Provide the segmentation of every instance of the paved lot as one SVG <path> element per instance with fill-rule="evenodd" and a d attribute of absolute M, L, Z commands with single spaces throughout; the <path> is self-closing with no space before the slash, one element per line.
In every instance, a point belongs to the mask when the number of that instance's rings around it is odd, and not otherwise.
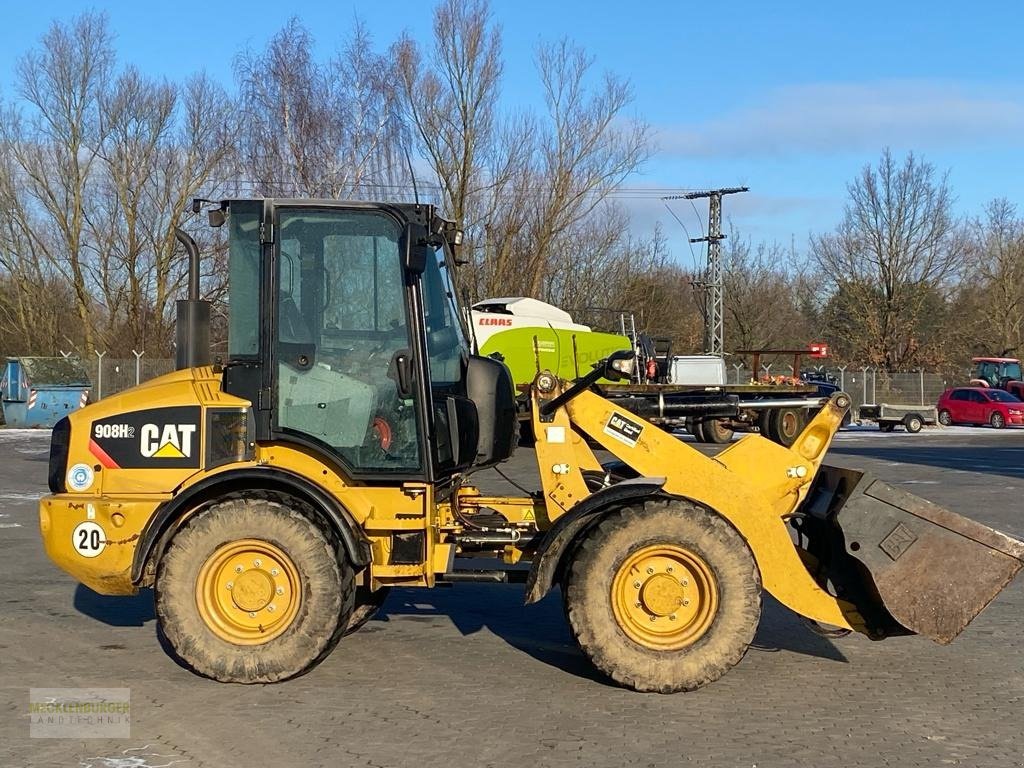
<path fill-rule="evenodd" d="M 275 686 L 225 686 L 197 678 L 174 664 L 157 643 L 151 598 L 102 598 L 78 586 L 44 559 L 35 524 L 35 504 L 45 485 L 47 435 L 0 431 L 0 580 L 4 590 L 0 640 L 0 766 L 84 766 L 88 768 L 275 766 L 622 766 L 989 766 L 1024 766 L 1024 645 L 1019 628 L 1024 611 L 1024 579 L 1019 579 L 949 648 L 911 637 L 876 644 L 857 636 L 828 641 L 812 633 L 790 614 L 769 601 L 753 648 L 737 668 L 705 690 L 672 696 L 642 695 L 612 687 L 594 675 L 568 636 L 557 594 L 530 608 L 522 607 L 522 587 L 467 585 L 430 591 L 396 590 L 377 620 L 344 641 L 328 660 L 304 678 Z M 865 467 L 893 483 L 1024 538 L 1024 432 L 949 431 L 939 434 L 842 433 L 832 451 L 833 463 Z M 131 687 L 132 738 L 121 741 L 28 739 L 29 687 Z M 507 471 L 520 482 L 530 481 L 529 456 L 519 455 Z M 490 491 L 508 488 L 491 473 L 481 480 Z"/>

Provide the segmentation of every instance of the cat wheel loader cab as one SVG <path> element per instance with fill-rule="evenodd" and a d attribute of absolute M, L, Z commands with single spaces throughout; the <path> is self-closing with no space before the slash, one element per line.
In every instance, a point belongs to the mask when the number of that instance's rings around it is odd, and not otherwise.
<path fill-rule="evenodd" d="M 787 448 L 751 434 L 710 458 L 600 394 L 598 381 L 630 374 L 632 352 L 616 353 L 573 383 L 539 370 L 529 390 L 541 490 L 524 497 L 486 497 L 466 480 L 473 471 L 507 460 L 518 440 L 513 382 L 504 364 L 470 354 L 451 279 L 459 233 L 429 206 L 262 199 L 225 201 L 210 212 L 210 224 L 227 226 L 229 249 L 229 341 L 224 365 L 208 366 L 194 339 L 204 337 L 196 285 L 178 315 L 184 368 L 69 415 L 52 432 L 48 496 L 40 501 L 40 527 L 47 552 L 59 566 L 99 593 L 128 594 L 152 585 L 159 624 L 172 652 L 195 672 L 221 681 L 252 683 L 283 680 L 305 672 L 372 616 L 391 586 L 420 587 L 455 581 L 525 581 L 527 603 L 560 586 L 571 631 L 597 668 L 628 688 L 665 692 L 697 688 L 717 678 L 742 658 L 758 624 L 762 589 L 808 620 L 879 637 L 916 632 L 948 643 L 1023 566 L 1021 543 L 854 472 L 824 466 L 824 455 L 850 404 L 837 393 Z M 620 461 L 614 466 L 598 462 L 596 444 Z M 193 257 L 192 274 L 198 276 L 198 251 L 183 233 Z M 472 568 L 473 558 L 488 558 L 491 568 Z"/>

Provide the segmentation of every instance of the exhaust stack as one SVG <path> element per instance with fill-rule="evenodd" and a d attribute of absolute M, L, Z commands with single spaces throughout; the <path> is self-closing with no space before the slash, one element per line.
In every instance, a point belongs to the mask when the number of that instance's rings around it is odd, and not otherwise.
<path fill-rule="evenodd" d="M 210 302 L 200 299 L 199 283 L 200 275 L 200 256 L 198 247 L 193 238 L 180 228 L 175 227 L 175 237 L 185 248 L 189 257 L 189 269 L 188 298 L 176 301 L 176 366 L 178 370 L 210 364 L 210 353 L 209 336 L 211 308 Z"/>

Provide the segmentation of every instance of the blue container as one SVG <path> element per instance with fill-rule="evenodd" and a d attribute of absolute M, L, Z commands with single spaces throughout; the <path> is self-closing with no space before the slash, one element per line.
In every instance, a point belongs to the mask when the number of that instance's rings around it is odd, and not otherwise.
<path fill-rule="evenodd" d="M 0 385 L 0 395 L 5 422 L 10 427 L 33 428 L 50 428 L 67 414 L 84 406 L 88 400 L 91 384 L 81 361 L 77 358 L 13 357 L 7 359 Z"/>

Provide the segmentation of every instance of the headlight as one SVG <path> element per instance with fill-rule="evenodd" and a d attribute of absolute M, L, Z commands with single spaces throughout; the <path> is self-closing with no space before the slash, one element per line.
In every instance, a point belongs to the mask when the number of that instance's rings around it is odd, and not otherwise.
<path fill-rule="evenodd" d="M 1024 414 L 1024 411 L 1023 411 L 1019 409 L 1008 409 L 1008 413 L 1011 415 L 1020 415 Z"/>
<path fill-rule="evenodd" d="M 631 376 L 635 367 L 635 358 L 631 358 L 625 359 L 620 359 L 612 360 L 610 364 L 611 369 L 625 376 Z"/>
<path fill-rule="evenodd" d="M 250 409 L 209 409 L 207 413 L 207 445 L 206 468 L 208 469 L 225 464 L 249 460 L 253 458 L 254 450 L 250 443 L 249 435 L 254 433 L 252 427 L 253 415 Z"/>

